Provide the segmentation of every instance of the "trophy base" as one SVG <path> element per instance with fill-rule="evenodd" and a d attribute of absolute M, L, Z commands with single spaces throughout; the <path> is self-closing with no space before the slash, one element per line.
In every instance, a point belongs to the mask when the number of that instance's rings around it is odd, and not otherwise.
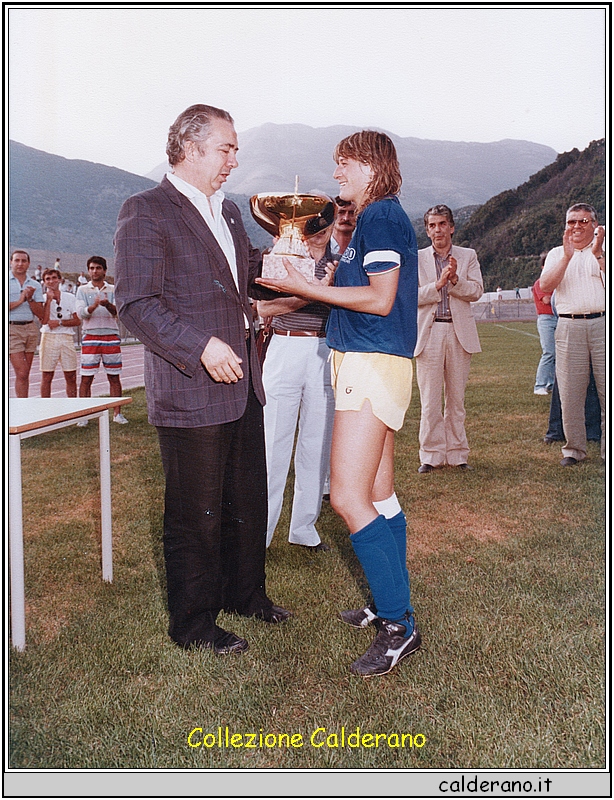
<path fill-rule="evenodd" d="M 283 263 L 283 259 L 287 259 L 297 271 L 301 273 L 309 283 L 313 283 L 315 279 L 315 260 L 312 258 L 294 255 L 285 255 L 270 253 L 263 256 L 262 278 L 283 279 L 287 277 L 287 271 Z"/>

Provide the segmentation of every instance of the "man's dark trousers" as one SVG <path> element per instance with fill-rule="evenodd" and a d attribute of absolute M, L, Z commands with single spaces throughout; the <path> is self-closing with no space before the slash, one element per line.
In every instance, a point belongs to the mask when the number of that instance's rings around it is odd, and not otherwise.
<path fill-rule="evenodd" d="M 169 636 L 184 647 L 214 640 L 215 620 L 220 610 L 235 611 L 248 616 L 273 606 L 265 591 L 265 564 L 267 517 L 267 486 L 262 407 L 250 386 L 246 409 L 242 417 L 234 422 L 198 428 L 157 428 L 166 482 L 164 525 L 164 548 L 170 621 Z"/>
<path fill-rule="evenodd" d="M 585 404 L 585 420 L 587 441 L 601 441 L 601 408 L 593 373 L 591 367 L 589 382 Z M 565 441 L 566 438 L 563 429 L 562 414 L 558 384 L 555 377 L 551 399 L 548 430 L 544 438 L 553 441 Z"/>

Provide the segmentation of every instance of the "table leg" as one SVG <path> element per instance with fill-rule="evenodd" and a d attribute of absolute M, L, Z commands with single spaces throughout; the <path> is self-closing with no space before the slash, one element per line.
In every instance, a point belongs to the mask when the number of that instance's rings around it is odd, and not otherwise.
<path fill-rule="evenodd" d="M 113 578 L 112 553 L 111 489 L 110 472 L 110 447 L 109 424 L 109 413 L 106 409 L 99 418 L 100 467 L 101 503 L 101 523 L 102 575 L 104 581 L 112 582 Z"/>
<path fill-rule="evenodd" d="M 24 577 L 22 488 L 21 465 L 21 440 L 19 435 L 9 435 L 9 523 L 11 618 L 11 624 L 12 644 L 17 650 L 24 651 L 26 646 L 25 631 L 25 600 Z"/>

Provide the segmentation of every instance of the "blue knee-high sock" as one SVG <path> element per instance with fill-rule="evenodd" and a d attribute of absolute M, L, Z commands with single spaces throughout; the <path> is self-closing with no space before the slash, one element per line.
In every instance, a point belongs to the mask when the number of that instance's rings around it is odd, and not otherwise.
<path fill-rule="evenodd" d="M 410 589 L 410 583 L 409 574 L 407 568 L 407 527 L 405 513 L 401 511 L 393 517 L 387 519 L 388 526 L 393 535 L 397 549 L 400 562 L 404 577 L 408 587 L 408 597 L 411 598 Z M 408 604 L 408 609 L 409 613 L 413 614 L 414 610 L 409 599 Z"/>
<path fill-rule="evenodd" d="M 402 568 L 395 539 L 385 517 L 380 514 L 376 519 L 355 533 L 350 535 L 350 540 L 367 578 L 378 614 L 382 618 L 392 620 L 401 620 L 409 609 L 409 587 Z"/>

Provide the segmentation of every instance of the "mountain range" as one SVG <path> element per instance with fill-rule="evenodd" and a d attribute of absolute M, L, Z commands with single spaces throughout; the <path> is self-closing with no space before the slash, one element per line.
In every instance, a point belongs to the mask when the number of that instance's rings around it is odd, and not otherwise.
<path fill-rule="evenodd" d="M 81 160 L 66 159 L 10 140 L 8 149 L 9 177 L 9 239 L 12 246 L 69 253 L 97 253 L 111 259 L 117 215 L 124 200 L 132 194 L 155 186 L 167 168 L 163 163 L 145 177 L 112 167 Z M 436 202 L 445 202 L 453 208 L 481 204 L 500 191 L 513 188 L 556 157 L 555 151 L 545 146 L 528 142 L 509 140 L 487 144 L 444 142 L 400 137 L 390 134 L 398 148 L 404 183 L 401 201 L 411 217 L 421 216 L 425 209 Z M 253 220 L 249 211 L 249 195 L 265 191 L 294 191 L 295 175 L 299 174 L 301 191 L 321 190 L 335 196 L 338 184 L 331 179 L 334 168 L 332 153 L 338 140 L 358 129 L 344 126 L 313 128 L 303 125 L 266 124 L 241 134 L 240 168 L 234 171 L 224 188 L 226 194 L 238 204 L 249 236 L 255 246 L 263 248 L 271 244 L 270 236 Z"/>
<path fill-rule="evenodd" d="M 116 168 L 81 160 L 68 159 L 38 150 L 9 140 L 8 160 L 9 170 L 9 237 L 11 246 L 62 252 L 96 253 L 107 258 L 113 256 L 113 237 L 119 210 L 126 197 L 156 185 L 151 180 Z"/>
<path fill-rule="evenodd" d="M 515 189 L 505 191 L 493 197 L 477 209 L 464 222 L 459 219 L 454 238 L 456 244 L 469 246 L 477 250 L 482 270 L 486 291 L 492 291 L 499 285 L 508 288 L 532 285 L 540 274 L 540 254 L 562 243 L 566 209 L 575 203 L 581 202 L 593 205 L 602 224 L 606 218 L 606 156 L 605 139 L 592 141 L 582 152 L 577 149 L 558 155 L 557 159 Z"/>
<path fill-rule="evenodd" d="M 456 224 L 455 243 L 476 248 L 482 267 L 486 291 L 500 285 L 506 288 L 531 285 L 539 274 L 539 253 L 560 243 L 565 210 L 573 202 L 587 202 L 595 206 L 602 222 L 605 209 L 605 140 L 593 141 L 584 151 L 573 150 L 559 155 L 536 172 L 526 172 L 519 184 L 511 183 L 484 200 L 472 202 L 469 191 L 460 194 L 458 204 L 449 199 L 453 191 L 425 199 L 419 211 L 411 213 L 420 248 L 428 244 L 422 221 L 423 210 L 436 202 L 447 202 L 454 210 Z M 9 248 L 20 247 L 49 252 L 51 260 L 59 253 L 100 254 L 112 260 L 117 215 L 124 200 L 132 194 L 153 187 L 156 183 L 149 178 L 92 162 L 64 158 L 9 141 Z M 255 246 L 262 248 L 270 246 L 271 238 L 253 219 L 249 210 L 249 195 L 226 191 L 227 195 L 238 204 L 249 236 Z M 321 185 L 317 177 L 325 172 L 304 173 L 314 182 L 299 186 L 302 191 L 330 188 Z M 500 179 L 493 164 L 482 172 L 484 185 L 491 186 Z M 259 190 L 276 185 L 263 164 Z M 510 147 L 502 160 L 510 160 L 523 143 L 508 140 Z M 292 191 L 294 187 L 288 173 L 284 178 L 289 184 L 277 185 L 277 189 Z M 456 143 L 432 142 L 434 153 Z M 460 185 L 453 170 L 447 179 L 449 186 Z M 350 128 L 335 128 L 335 141 Z M 250 138 L 244 135 L 240 141 L 247 150 Z M 303 126 L 272 126 L 271 130 L 282 127 L 307 128 Z M 463 166 L 463 175 L 471 171 Z M 504 163 L 497 166 L 503 173 Z M 405 189 L 407 193 L 407 167 Z"/>
<path fill-rule="evenodd" d="M 113 260 L 113 241 L 118 213 L 124 201 L 133 194 L 155 187 L 157 181 L 122 170 L 87 161 L 68 159 L 29 147 L 14 141 L 9 141 L 9 236 L 10 248 L 19 247 L 62 253 L 98 254 Z M 249 197 L 226 194 L 239 205 L 248 234 L 254 245 L 263 248 L 270 245 L 271 237 L 253 220 L 249 211 Z"/>
<path fill-rule="evenodd" d="M 556 151 L 549 147 L 526 141 L 508 139 L 490 143 L 439 141 L 397 136 L 388 132 L 395 144 L 404 181 L 400 199 L 410 217 L 422 215 L 427 208 L 437 203 L 445 203 L 452 208 L 482 203 L 500 192 L 517 186 L 556 158 Z M 299 190 L 305 192 L 320 190 L 334 197 L 338 191 L 338 184 L 332 177 L 335 167 L 333 156 L 335 146 L 341 139 L 361 129 L 347 126 L 316 128 L 300 124 L 278 124 L 268 123 L 239 134 L 239 167 L 232 172 L 225 186 L 225 191 L 251 196 L 256 193 L 294 191 L 295 177 L 299 175 Z M 168 167 L 165 161 L 146 176 L 158 182 Z"/>

